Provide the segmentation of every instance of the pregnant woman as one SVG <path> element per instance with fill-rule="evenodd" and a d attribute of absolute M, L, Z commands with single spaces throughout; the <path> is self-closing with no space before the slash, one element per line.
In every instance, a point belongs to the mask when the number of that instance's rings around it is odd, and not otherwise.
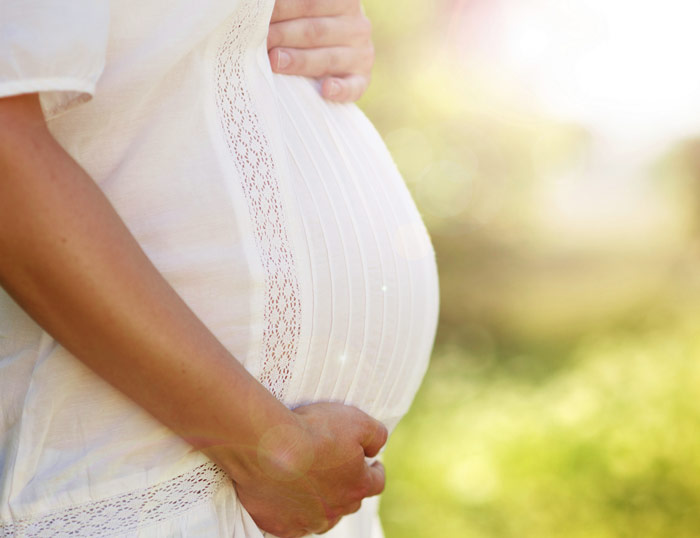
<path fill-rule="evenodd" d="M 417 211 L 381 139 L 357 107 L 324 101 L 313 79 L 273 74 L 265 45 L 274 0 L 72 0 L 0 1 L 2 96 L 29 94 L 0 100 L 0 284 L 0 501 L 0 536 L 232 536 L 236 538 L 289 537 L 330 530 L 329 538 L 380 537 L 375 499 L 384 484 L 382 465 L 372 460 L 410 404 L 424 374 L 433 339 L 437 313 L 437 281 L 432 249 Z"/>

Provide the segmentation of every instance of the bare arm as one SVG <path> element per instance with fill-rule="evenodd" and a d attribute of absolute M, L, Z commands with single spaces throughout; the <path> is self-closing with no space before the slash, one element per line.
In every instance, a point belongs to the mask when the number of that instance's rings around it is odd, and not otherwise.
<path fill-rule="evenodd" d="M 192 312 L 156 270 L 95 183 L 54 140 L 45 125 L 36 94 L 0 99 L 0 284 L 39 323 L 79 359 L 194 446 L 220 464 L 237 484 L 242 501 L 262 528 L 291 536 L 303 520 L 303 530 L 325 530 L 337 517 L 353 510 L 359 498 L 380 492 L 383 485 L 382 470 L 365 466 L 363 456 L 377 451 L 387 435 L 380 425 L 359 411 L 341 406 L 316 405 L 291 412 L 278 402 L 236 361 Z M 309 502 L 287 506 L 290 494 L 298 494 Z M 342 430 L 326 417 L 336 416 L 346 427 Z M 325 437 L 330 430 L 335 438 L 331 445 Z M 324 465 L 334 471 L 315 472 Z M 291 516 L 302 511 L 301 520 Z"/>

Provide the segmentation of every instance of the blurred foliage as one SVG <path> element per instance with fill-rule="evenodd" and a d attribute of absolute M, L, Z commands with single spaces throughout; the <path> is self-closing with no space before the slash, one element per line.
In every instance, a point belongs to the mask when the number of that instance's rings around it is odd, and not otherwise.
<path fill-rule="evenodd" d="M 460 347 L 439 352 L 412 411 L 396 431 L 385 456 L 389 482 L 383 500 L 383 522 L 388 537 L 481 537 L 544 538 L 697 537 L 700 533 L 700 442 L 698 427 L 700 416 L 697 389 L 700 384 L 700 339 L 697 327 L 608 335 L 584 341 L 571 349 L 567 367 L 535 380 L 519 374 L 538 354 L 517 357 L 521 369 L 506 371 L 494 363 L 499 357 L 466 353 Z"/>
<path fill-rule="evenodd" d="M 385 456 L 389 479 L 381 510 L 387 538 L 413 537 L 574 537 L 700 537 L 700 401 L 695 395 L 700 384 L 700 200 L 700 144 L 694 140 L 681 143 L 656 164 L 654 188 L 685 224 L 684 233 L 671 243 L 647 238 L 622 243 L 605 237 L 584 244 L 555 229 L 542 234 L 536 201 L 548 178 L 577 164 L 591 143 L 591 134 L 581 126 L 564 123 L 522 105 L 514 90 L 495 73 L 472 73 L 462 68 L 449 40 L 450 14 L 457 0 L 367 0 L 364 5 L 373 23 L 377 57 L 373 83 L 361 104 L 385 139 L 430 230 L 438 260 L 441 285 L 441 318 L 432 365 L 412 410 L 394 433 Z"/>

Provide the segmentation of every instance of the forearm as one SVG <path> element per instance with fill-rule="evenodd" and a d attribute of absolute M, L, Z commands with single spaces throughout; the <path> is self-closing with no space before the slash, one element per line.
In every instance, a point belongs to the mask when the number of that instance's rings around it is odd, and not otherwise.
<path fill-rule="evenodd" d="M 221 462 L 232 472 L 254 460 L 257 442 L 269 427 L 294 421 L 293 415 L 252 378 L 204 326 L 155 269 L 95 183 L 55 142 L 44 125 L 35 97 L 21 97 L 8 107 L 8 100 L 0 100 L 0 285 L 40 324 L 79 359 L 194 446 L 208 450 L 216 444 L 230 447 L 231 461 Z"/>

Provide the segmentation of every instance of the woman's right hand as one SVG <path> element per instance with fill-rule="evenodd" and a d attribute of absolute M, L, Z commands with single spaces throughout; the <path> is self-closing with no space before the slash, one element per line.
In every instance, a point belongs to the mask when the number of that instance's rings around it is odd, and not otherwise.
<path fill-rule="evenodd" d="M 249 470 L 248 475 L 236 478 L 236 489 L 240 501 L 260 528 L 281 538 L 293 538 L 326 531 L 333 527 L 343 516 L 358 511 L 365 497 L 377 495 L 383 491 L 385 479 L 383 466 L 378 462 L 368 465 L 364 457 L 375 457 L 386 441 L 388 433 L 384 426 L 358 409 L 336 403 L 317 403 L 294 409 L 297 423 L 274 427 L 262 436 L 257 449 L 257 468 Z"/>
<path fill-rule="evenodd" d="M 369 86 L 374 59 L 374 48 L 371 35 L 371 21 L 363 14 L 361 0 L 276 0 L 268 35 L 268 52 L 273 72 L 317 78 L 322 80 L 321 95 L 330 101 L 349 102 L 358 100 Z"/>

